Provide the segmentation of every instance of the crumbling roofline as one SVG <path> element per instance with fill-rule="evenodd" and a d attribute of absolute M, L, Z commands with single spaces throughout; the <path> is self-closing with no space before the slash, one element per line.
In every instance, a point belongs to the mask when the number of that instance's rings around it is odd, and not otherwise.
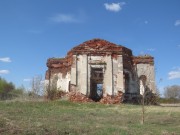
<path fill-rule="evenodd" d="M 153 57 L 149 55 L 144 55 L 146 56 L 133 56 L 133 63 L 136 64 L 149 64 L 154 65 L 154 57 Z"/>

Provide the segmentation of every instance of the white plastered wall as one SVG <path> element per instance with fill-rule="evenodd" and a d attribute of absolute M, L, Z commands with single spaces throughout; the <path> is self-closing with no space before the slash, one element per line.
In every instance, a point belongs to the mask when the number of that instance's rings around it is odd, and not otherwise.
<path fill-rule="evenodd" d="M 147 79 L 146 82 L 146 84 L 150 90 L 154 93 L 156 93 L 155 80 L 155 76 L 154 65 L 148 64 L 137 64 L 137 74 L 139 78 L 141 75 L 145 75 Z"/>
<path fill-rule="evenodd" d="M 63 76 L 62 73 L 58 73 L 57 76 L 58 76 L 57 85 L 57 89 L 60 90 L 65 91 L 63 92 L 68 92 L 69 90 L 70 74 L 71 73 L 67 73 L 66 76 Z"/>

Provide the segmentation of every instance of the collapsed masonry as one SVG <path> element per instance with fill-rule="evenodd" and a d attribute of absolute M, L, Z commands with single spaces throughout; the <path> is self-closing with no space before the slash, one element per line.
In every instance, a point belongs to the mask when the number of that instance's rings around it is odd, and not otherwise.
<path fill-rule="evenodd" d="M 66 54 L 68 55 L 64 58 L 51 58 L 47 60 L 47 65 L 48 69 L 46 72 L 46 83 L 51 87 L 55 85 L 59 91 L 63 91 L 67 93 L 73 92 L 80 93 L 89 99 L 96 101 L 102 101 L 116 97 L 116 100 L 130 100 L 139 96 L 142 95 L 147 88 L 153 93 L 155 93 L 155 85 L 154 62 L 154 58 L 146 55 L 137 57 L 132 55 L 132 51 L 126 47 L 109 42 L 105 40 L 99 39 L 94 39 L 85 42 L 75 47 Z"/>

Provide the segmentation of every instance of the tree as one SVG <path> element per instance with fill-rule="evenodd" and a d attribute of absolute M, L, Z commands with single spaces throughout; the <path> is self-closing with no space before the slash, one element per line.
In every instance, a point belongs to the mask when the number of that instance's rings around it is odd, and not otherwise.
<path fill-rule="evenodd" d="M 14 90 L 15 90 L 15 86 L 14 85 L 12 82 L 8 82 L 4 79 L 0 78 L 0 99 L 6 100 L 7 99 L 12 98 L 12 95 L 9 93 Z"/>
<path fill-rule="evenodd" d="M 180 86 L 178 85 L 171 85 L 173 86 L 168 86 L 164 88 L 164 94 L 165 98 L 169 98 L 170 100 L 170 98 L 175 99 L 180 99 Z"/>
<path fill-rule="evenodd" d="M 42 76 L 38 75 L 38 76 L 33 77 L 31 83 L 31 93 L 33 97 L 37 97 L 42 94 L 43 90 L 43 83 Z"/>

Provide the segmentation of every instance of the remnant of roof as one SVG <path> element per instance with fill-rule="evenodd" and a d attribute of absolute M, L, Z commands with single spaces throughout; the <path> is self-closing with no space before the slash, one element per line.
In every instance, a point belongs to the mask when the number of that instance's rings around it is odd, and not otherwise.
<path fill-rule="evenodd" d="M 124 51 L 129 51 L 129 53 L 132 53 L 131 50 L 123 46 L 119 45 L 117 45 L 108 41 L 101 39 L 91 39 L 93 40 L 89 40 L 71 49 L 68 53 L 68 55 L 74 54 L 78 54 L 87 53 L 85 54 L 92 53 L 107 53 L 109 52 L 114 53 L 118 53 L 118 54 Z"/>
<path fill-rule="evenodd" d="M 139 63 L 148 64 L 154 64 L 154 57 L 153 57 L 149 55 L 145 55 L 143 56 L 139 56 L 135 57 L 134 55 L 133 59 L 133 63 L 136 64 L 141 64 Z"/>

